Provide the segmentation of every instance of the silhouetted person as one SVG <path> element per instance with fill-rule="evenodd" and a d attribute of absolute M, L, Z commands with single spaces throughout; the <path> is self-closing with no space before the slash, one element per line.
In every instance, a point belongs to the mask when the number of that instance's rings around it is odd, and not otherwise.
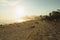
<path fill-rule="evenodd" d="M 51 13 L 49 13 L 50 18 L 51 17 Z"/>

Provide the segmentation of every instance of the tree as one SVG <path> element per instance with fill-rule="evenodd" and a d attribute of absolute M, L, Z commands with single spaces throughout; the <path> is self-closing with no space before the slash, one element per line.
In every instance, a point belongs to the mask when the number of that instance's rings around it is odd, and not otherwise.
<path fill-rule="evenodd" d="M 51 18 L 55 19 L 59 19 L 60 17 L 60 12 L 56 11 L 51 11 L 53 12 L 49 14 Z"/>

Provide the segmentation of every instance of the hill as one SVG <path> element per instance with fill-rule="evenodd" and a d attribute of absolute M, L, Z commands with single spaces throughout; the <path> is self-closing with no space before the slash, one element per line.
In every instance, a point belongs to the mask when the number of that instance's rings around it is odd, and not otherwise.
<path fill-rule="evenodd" d="M 59 20 L 57 21 L 50 21 L 42 20 L 44 21 L 38 20 L 32 20 L 30 21 L 29 21 L 21 23 L 17 23 L 6 25 L 0 25 L 0 40 L 60 40 L 60 21 Z"/>

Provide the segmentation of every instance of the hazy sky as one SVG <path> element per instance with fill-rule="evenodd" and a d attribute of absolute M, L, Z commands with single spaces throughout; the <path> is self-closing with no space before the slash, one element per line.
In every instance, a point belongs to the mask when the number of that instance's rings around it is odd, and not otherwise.
<path fill-rule="evenodd" d="M 13 19 L 14 18 L 14 14 L 13 10 L 15 10 L 13 8 L 18 5 L 19 5 L 26 8 L 25 10 L 27 11 L 24 13 L 27 13 L 27 15 L 35 15 L 46 14 L 51 11 L 54 10 L 59 9 L 60 7 L 60 0 L 0 0 L 0 19 Z"/>

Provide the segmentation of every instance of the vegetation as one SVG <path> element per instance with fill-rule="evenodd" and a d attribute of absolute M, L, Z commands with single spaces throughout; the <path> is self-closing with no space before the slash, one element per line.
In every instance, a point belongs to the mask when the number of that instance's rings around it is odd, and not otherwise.
<path fill-rule="evenodd" d="M 42 16 L 42 19 L 45 20 L 51 20 L 49 21 L 53 20 L 57 20 L 60 19 L 60 10 L 56 10 L 58 11 L 51 11 L 53 12 L 49 13 L 49 17 L 48 15 Z"/>

